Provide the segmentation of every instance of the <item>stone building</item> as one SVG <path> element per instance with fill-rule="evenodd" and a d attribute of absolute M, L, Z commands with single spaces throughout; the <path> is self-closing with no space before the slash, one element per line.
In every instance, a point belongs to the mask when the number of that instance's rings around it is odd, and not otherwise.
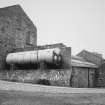
<path fill-rule="evenodd" d="M 96 82 L 97 80 L 96 87 L 105 87 L 105 60 L 102 55 L 103 54 L 101 54 L 94 52 L 90 52 L 86 50 L 85 50 L 81 51 L 81 52 L 77 54 L 77 56 L 82 57 L 84 59 L 86 59 L 84 60 L 95 64 L 98 66 L 97 74 L 97 78 Z"/>
<path fill-rule="evenodd" d="M 32 48 L 31 46 L 31 50 L 40 50 L 44 51 L 42 50 L 47 49 L 59 48 L 61 49 L 62 61 L 59 65 L 54 63 L 40 62 L 36 64 L 40 65 L 36 68 L 33 66 L 36 66 L 35 62 L 34 64 L 29 63 L 24 65 L 25 64 L 21 64 L 21 65 L 17 67 L 12 70 L 11 69 L 6 71 L 0 72 L 0 79 L 11 81 L 23 82 L 32 83 L 48 85 L 63 86 L 70 86 L 70 82 L 71 68 L 71 48 L 69 47 L 67 47 L 61 43 L 56 43 L 58 44 L 47 45 L 41 46 L 37 46 L 37 49 L 36 47 L 32 49 Z M 28 67 L 26 66 L 29 65 Z M 15 64 L 14 66 L 16 66 Z"/>
<path fill-rule="evenodd" d="M 98 66 L 95 64 L 87 61 L 83 58 L 78 56 L 72 56 L 71 61 L 72 71 L 70 81 L 70 85 L 71 87 L 84 88 L 92 88 L 97 86 L 97 76 Z"/>
<path fill-rule="evenodd" d="M 1 8 L 0 11 L 0 52 L 0 79 L 13 81 L 22 82 L 40 83 L 41 82 L 44 80 L 50 81 L 51 86 L 52 85 L 56 85 L 69 86 L 69 81 L 70 77 L 69 73 L 71 66 L 71 58 L 70 60 L 71 54 L 71 48 L 64 45 L 60 43 L 58 44 L 49 45 L 41 46 L 37 46 L 37 30 L 35 26 L 34 26 L 32 22 L 29 18 L 25 13 L 23 9 L 18 5 L 13 5 L 15 6 L 10 6 L 5 8 Z M 56 48 L 56 47 L 61 49 L 62 59 L 62 63 L 59 67 L 54 65 L 44 63 L 40 62 L 38 68 L 33 68 L 37 66 L 34 63 L 33 66 L 29 64 L 26 65 L 16 66 L 16 68 L 14 68 L 14 71 L 11 70 L 10 65 L 7 65 L 6 60 L 6 59 L 7 54 L 14 52 L 20 52 L 34 50 L 39 50 Z M 39 81 L 40 80 L 42 81 Z"/>
<path fill-rule="evenodd" d="M 20 5 L 15 5 L 13 6 L 6 7 L 4 8 L 0 8 L 0 70 L 7 69 L 8 69 L 8 67 L 5 62 L 6 55 L 9 53 L 14 52 L 14 50 L 19 49 L 17 48 L 23 49 L 27 47 L 37 46 L 37 30 L 36 28 L 30 19 L 26 14 L 22 8 L 21 9 Z"/>
<path fill-rule="evenodd" d="M 100 54 L 92 53 L 89 52 L 84 50 L 81 52 L 76 56 L 71 56 L 71 47 L 68 47 L 61 43 L 53 44 L 49 45 L 37 46 L 37 30 L 30 19 L 29 18 L 25 13 L 23 9 L 18 5 L 8 7 L 0 9 L 0 79 L 10 81 L 23 82 L 41 84 L 49 85 L 62 86 L 81 87 L 94 87 L 96 86 L 97 76 L 97 72 L 96 72 L 99 66 L 101 67 L 99 68 L 105 68 L 105 66 L 101 66 L 102 60 L 102 58 Z M 61 61 L 59 65 L 55 63 L 41 62 L 31 64 L 29 61 L 27 64 L 14 65 L 13 69 L 9 68 L 12 67 L 6 63 L 6 58 L 7 54 L 14 52 L 15 53 L 29 51 L 35 51 L 48 49 L 52 49 L 55 48 L 59 48 L 61 52 L 60 54 L 61 56 Z"/>

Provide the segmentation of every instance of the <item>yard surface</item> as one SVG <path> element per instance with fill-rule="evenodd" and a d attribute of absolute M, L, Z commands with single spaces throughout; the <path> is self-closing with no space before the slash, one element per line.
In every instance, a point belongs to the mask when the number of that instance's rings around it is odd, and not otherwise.
<path fill-rule="evenodd" d="M 105 89 L 89 89 L 84 88 L 84 89 L 69 88 L 59 87 L 49 86 L 33 85 L 29 84 L 15 83 L 10 82 L 0 81 L 0 105 L 105 105 Z"/>

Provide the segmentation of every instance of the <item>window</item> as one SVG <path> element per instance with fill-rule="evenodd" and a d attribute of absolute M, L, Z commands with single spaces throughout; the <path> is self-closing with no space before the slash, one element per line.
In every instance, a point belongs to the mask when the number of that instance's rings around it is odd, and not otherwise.
<path fill-rule="evenodd" d="M 29 30 L 27 33 L 26 31 L 26 44 L 29 45 L 30 45 L 30 36 L 31 34 Z"/>

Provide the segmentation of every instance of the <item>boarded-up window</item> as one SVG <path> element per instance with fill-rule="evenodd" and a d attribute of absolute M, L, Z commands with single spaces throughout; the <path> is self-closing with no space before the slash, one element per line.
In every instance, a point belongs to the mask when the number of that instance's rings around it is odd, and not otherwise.
<path fill-rule="evenodd" d="M 26 34 L 26 44 L 30 44 L 30 36 L 31 34 L 29 30 Z"/>
<path fill-rule="evenodd" d="M 24 36 L 21 31 L 17 30 L 15 32 L 15 44 L 16 48 L 23 48 L 24 46 Z"/>
<path fill-rule="evenodd" d="M 30 40 L 30 44 L 32 45 L 36 45 L 35 42 L 36 42 L 35 37 L 33 33 L 31 33 Z"/>
<path fill-rule="evenodd" d="M 26 32 L 26 45 L 32 45 L 30 46 L 35 45 L 36 45 L 36 41 L 35 36 L 31 31 L 27 31 L 29 32 Z"/>

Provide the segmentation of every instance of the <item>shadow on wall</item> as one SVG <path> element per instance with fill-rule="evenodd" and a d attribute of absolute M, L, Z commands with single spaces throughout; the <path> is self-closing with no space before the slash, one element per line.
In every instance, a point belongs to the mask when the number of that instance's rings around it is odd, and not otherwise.
<path fill-rule="evenodd" d="M 43 79 L 39 79 L 37 82 L 37 84 L 44 85 L 51 85 L 49 80 Z"/>

